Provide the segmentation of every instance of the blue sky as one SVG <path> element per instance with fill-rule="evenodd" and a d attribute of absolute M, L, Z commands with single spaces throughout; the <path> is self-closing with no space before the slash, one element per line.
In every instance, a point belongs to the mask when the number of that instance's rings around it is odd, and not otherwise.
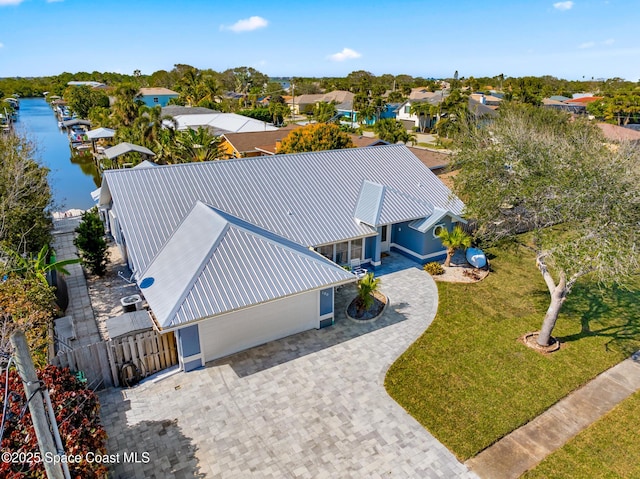
<path fill-rule="evenodd" d="M 281 2 L 268 0 L 235 2 L 227 1 L 103 0 L 0 0 L 0 77 L 56 75 L 63 72 L 104 71 L 131 73 L 138 68 L 146 75 L 161 69 L 170 70 L 176 62 L 221 71 L 234 66 L 251 66 L 271 76 L 343 76 L 354 70 L 366 70 L 378 75 L 385 73 L 432 77 L 451 77 L 456 69 L 461 76 L 496 76 L 550 75 L 569 79 L 621 77 L 633 81 L 640 80 L 640 42 L 637 37 L 640 20 L 640 0 L 506 1 L 501 0 L 467 1 L 378 1 L 374 0 Z"/>

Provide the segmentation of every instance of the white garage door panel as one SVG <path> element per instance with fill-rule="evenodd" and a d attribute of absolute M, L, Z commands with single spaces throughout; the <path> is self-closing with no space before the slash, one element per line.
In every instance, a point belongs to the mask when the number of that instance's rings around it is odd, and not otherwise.
<path fill-rule="evenodd" d="M 296 333 L 318 327 L 318 291 L 313 291 L 222 316 L 200 323 L 200 338 L 206 362 L 218 358 L 255 346 Z"/>

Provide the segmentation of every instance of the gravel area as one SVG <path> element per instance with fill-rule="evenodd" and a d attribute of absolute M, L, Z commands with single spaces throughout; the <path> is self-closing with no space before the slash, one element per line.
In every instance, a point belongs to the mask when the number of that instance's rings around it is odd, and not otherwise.
<path fill-rule="evenodd" d="M 118 273 L 128 279 L 131 273 L 123 259 L 119 249 L 115 243 L 111 242 L 108 249 L 109 255 L 109 260 L 106 274 L 101 278 L 87 273 L 87 282 L 89 294 L 96 321 L 103 340 L 109 339 L 105 323 L 108 318 L 119 316 L 124 312 L 119 299 L 134 294 L 140 294 L 140 290 L 135 283 L 129 283 L 124 279 Z"/>
<path fill-rule="evenodd" d="M 444 267 L 445 272 L 441 275 L 432 276 L 435 281 L 451 282 L 466 283 L 472 283 L 480 281 L 486 277 L 489 273 L 489 268 L 478 269 L 470 265 L 466 260 L 464 251 L 458 250 L 453 256 L 450 267 Z M 472 274 L 475 276 L 467 276 Z"/>

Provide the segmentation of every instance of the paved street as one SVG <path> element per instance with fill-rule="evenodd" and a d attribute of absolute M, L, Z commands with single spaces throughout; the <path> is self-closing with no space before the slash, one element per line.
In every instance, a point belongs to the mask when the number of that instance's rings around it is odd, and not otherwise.
<path fill-rule="evenodd" d="M 205 368 L 189 373 L 178 373 L 157 382 L 146 382 L 130 390 L 108 390 L 100 393 L 103 422 L 109 435 L 108 452 L 150 452 L 150 463 L 119 463 L 113 466 L 114 478 L 208 477 L 323 478 L 347 477 L 362 478 L 432 478 L 476 477 L 386 394 L 383 385 L 386 369 L 431 323 L 437 308 L 437 289 L 429 275 L 416 267 L 382 275 L 382 290 L 391 300 L 384 316 L 374 323 L 357 324 L 344 318 L 344 309 L 355 293 L 353 286 L 344 287 L 336 297 L 337 322 L 333 327 L 298 334 L 209 364 Z"/>

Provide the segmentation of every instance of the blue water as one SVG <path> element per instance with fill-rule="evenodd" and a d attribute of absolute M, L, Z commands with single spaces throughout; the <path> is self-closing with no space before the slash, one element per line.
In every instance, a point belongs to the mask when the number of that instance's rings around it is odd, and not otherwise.
<path fill-rule="evenodd" d="M 42 164 L 50 169 L 49 181 L 52 191 L 55 211 L 62 211 L 73 208 L 88 209 L 94 205 L 90 195 L 91 191 L 95 190 L 99 184 L 99 179 L 92 159 L 71 159 L 71 152 L 67 135 L 57 127 L 57 120 L 53 111 L 44 98 L 22 98 L 20 102 L 20 108 L 16 128 L 36 144 L 38 158 Z"/>

